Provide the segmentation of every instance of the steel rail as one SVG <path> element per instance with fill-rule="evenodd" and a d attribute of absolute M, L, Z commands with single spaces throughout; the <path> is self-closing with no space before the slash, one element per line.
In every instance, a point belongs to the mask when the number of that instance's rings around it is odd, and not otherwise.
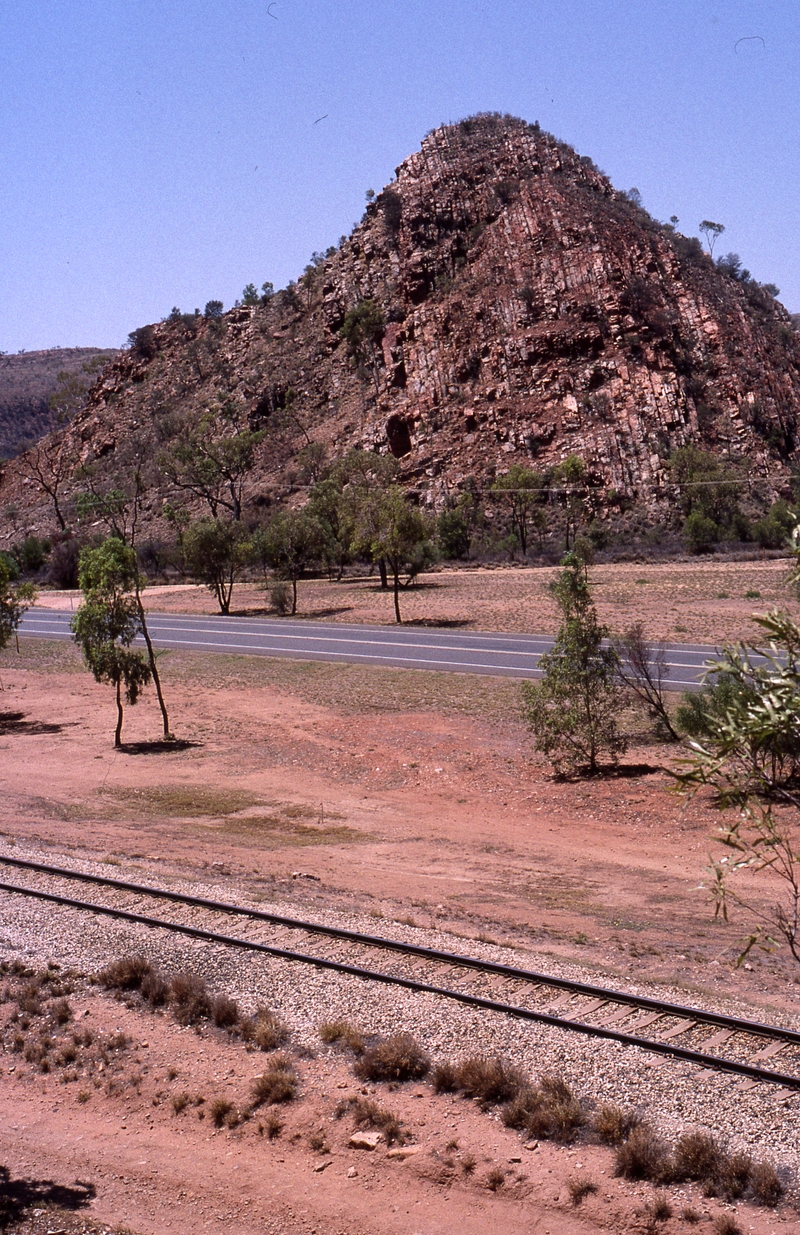
<path fill-rule="evenodd" d="M 595 1037 L 603 1038 L 719 1071 L 734 1073 L 754 1080 L 800 1090 L 800 1076 L 780 1073 L 754 1065 L 706 1054 L 664 1042 L 643 1038 L 608 1027 L 596 1026 L 519 1006 L 505 1003 L 407 978 L 233 936 L 228 936 L 202 928 L 171 922 L 130 911 L 83 901 L 38 889 L 0 882 L 0 891 L 18 894 L 84 911 L 175 933 L 221 945 L 264 954 L 348 975 L 454 1000 L 465 1005 Z"/>
<path fill-rule="evenodd" d="M 364 979 L 449 998 L 468 1005 L 589 1035 L 614 1040 L 627 1045 L 677 1058 L 707 1067 L 736 1073 L 753 1079 L 800 1089 L 800 1077 L 775 1072 L 752 1065 L 709 1055 L 655 1040 L 642 1038 L 606 1027 L 590 1025 L 515 1005 L 508 1004 L 418 981 L 259 942 L 221 934 L 204 928 L 175 923 L 125 910 L 83 901 L 36 889 L 0 882 L 0 890 L 24 895 L 101 915 L 186 935 L 214 943 L 263 953 L 283 959 L 307 964 Z"/>
<path fill-rule="evenodd" d="M 622 1004 L 749 1034 L 783 1040 L 790 1044 L 800 1045 L 800 1032 L 765 1023 L 753 1021 L 580 982 L 485 960 L 331 926 L 201 897 L 36 862 L 0 853 L 0 863 L 51 875 L 85 882 L 186 905 L 250 918 L 313 934 L 324 935 L 377 949 L 389 950 L 460 968 L 470 969 L 536 985 L 546 985 L 609 1002 Z"/>

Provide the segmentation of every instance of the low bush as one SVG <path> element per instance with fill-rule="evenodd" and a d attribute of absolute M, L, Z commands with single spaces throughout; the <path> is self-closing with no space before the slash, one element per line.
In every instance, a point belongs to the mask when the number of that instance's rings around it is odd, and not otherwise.
<path fill-rule="evenodd" d="M 592 1130 L 598 1139 L 604 1144 L 616 1147 L 629 1137 L 639 1121 L 635 1112 L 625 1110 L 613 1104 L 604 1104 L 597 1109 L 591 1121 Z"/>
<path fill-rule="evenodd" d="M 153 1007 L 162 1007 L 169 1001 L 170 989 L 169 985 L 162 975 L 153 970 L 143 978 L 140 989 L 141 996 Z"/>
<path fill-rule="evenodd" d="M 714 1235 L 743 1235 L 742 1229 L 731 1214 L 724 1213 L 717 1216 L 713 1224 L 713 1228 Z"/>
<path fill-rule="evenodd" d="M 647 1180 L 653 1182 L 666 1182 L 672 1175 L 672 1166 L 670 1153 L 667 1146 L 649 1125 L 643 1124 L 635 1128 L 628 1139 L 617 1147 L 615 1155 L 615 1167 L 617 1175 L 632 1180 Z"/>
<path fill-rule="evenodd" d="M 365 1048 L 362 1032 L 345 1019 L 331 1022 L 323 1022 L 319 1027 L 319 1034 L 322 1041 L 327 1044 L 341 1044 L 351 1051 L 356 1055 L 363 1055 Z"/>
<path fill-rule="evenodd" d="M 237 1024 L 240 1018 L 238 1006 L 234 1000 L 225 995 L 218 995 L 211 1000 L 211 1018 L 216 1026 L 220 1028 L 231 1028 Z"/>
<path fill-rule="evenodd" d="M 356 1096 L 341 1101 L 336 1107 L 335 1116 L 339 1118 L 348 1113 L 352 1115 L 356 1127 L 370 1127 L 379 1129 L 383 1134 L 387 1144 L 391 1145 L 395 1142 L 402 1144 L 406 1138 L 401 1122 L 395 1114 L 372 1100 Z"/>
<path fill-rule="evenodd" d="M 768 1162 L 760 1161 L 752 1164 L 749 1181 L 750 1192 L 754 1200 L 759 1204 L 770 1207 L 774 1207 L 784 1194 L 784 1186 L 773 1165 Z"/>
<path fill-rule="evenodd" d="M 179 973 L 173 977 L 169 985 L 170 999 L 176 1020 L 184 1026 L 193 1025 L 210 1016 L 211 1010 L 211 1000 L 204 980 L 195 974 Z"/>
<path fill-rule="evenodd" d="M 290 1057 L 285 1052 L 277 1052 L 270 1060 L 266 1071 L 254 1081 L 252 1091 L 252 1106 L 256 1107 L 266 1104 L 272 1105 L 285 1103 L 293 1100 L 297 1094 L 298 1076 Z"/>
<path fill-rule="evenodd" d="M 140 989 L 144 979 L 153 972 L 153 966 L 142 956 L 137 954 L 123 957 L 113 962 L 103 969 L 98 976 L 101 984 L 108 989 L 127 990 Z"/>
<path fill-rule="evenodd" d="M 259 1007 L 252 1017 L 242 1023 L 241 1032 L 243 1039 L 258 1049 L 266 1052 L 275 1050 L 288 1042 L 290 1035 L 288 1027 L 282 1019 L 270 1009 L 265 1007 Z"/>
<path fill-rule="evenodd" d="M 398 1082 L 420 1079 L 428 1074 L 431 1064 L 430 1058 L 410 1034 L 400 1033 L 385 1039 L 366 1049 L 354 1065 L 354 1072 L 361 1080 Z"/>
<path fill-rule="evenodd" d="M 528 1088 L 526 1080 L 521 1071 L 498 1057 L 469 1057 L 456 1067 L 456 1088 L 471 1098 L 477 1098 L 487 1105 L 501 1104 L 517 1097 L 524 1089 Z"/>

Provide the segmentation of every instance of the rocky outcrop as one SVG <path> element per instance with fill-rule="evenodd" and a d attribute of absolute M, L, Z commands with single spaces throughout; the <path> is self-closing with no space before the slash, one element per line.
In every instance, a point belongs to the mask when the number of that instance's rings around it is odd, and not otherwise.
<path fill-rule="evenodd" d="M 666 458 L 688 440 L 737 461 L 771 493 L 778 492 L 797 452 L 800 403 L 800 337 L 771 290 L 717 269 L 696 241 L 656 222 L 627 195 L 618 193 L 592 163 L 535 126 L 510 118 L 483 116 L 432 131 L 370 206 L 350 237 L 313 263 L 296 283 L 259 306 L 238 306 L 220 321 L 190 320 L 153 326 L 143 343 L 109 365 L 62 439 L 68 457 L 111 471 L 133 438 L 142 439 L 152 460 L 177 423 L 225 400 L 266 433 L 248 489 L 250 504 L 281 500 L 305 478 L 294 457 L 310 441 L 324 442 L 334 457 L 354 447 L 393 453 L 422 501 L 437 505 L 469 480 L 480 489 L 516 461 L 544 467 L 577 453 L 588 466 L 601 503 L 634 502 L 652 518 L 662 517 L 671 500 Z M 349 312 L 367 300 L 378 306 L 385 326 L 353 348 L 339 334 Z M 5 501 L 23 501 L 35 516 L 35 485 L 24 488 L 12 465 L 5 478 Z M 151 474 L 151 519 L 157 519 L 168 486 L 156 467 Z"/>

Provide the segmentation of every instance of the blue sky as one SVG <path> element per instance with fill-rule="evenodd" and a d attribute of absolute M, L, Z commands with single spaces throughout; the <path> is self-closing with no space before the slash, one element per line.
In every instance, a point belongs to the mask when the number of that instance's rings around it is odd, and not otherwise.
<path fill-rule="evenodd" d="M 122 345 L 130 329 L 166 316 L 175 303 L 186 312 L 216 297 L 231 305 L 247 282 L 283 284 L 300 273 L 313 252 L 336 242 L 362 214 L 365 189 L 379 190 L 430 128 L 481 110 L 506 111 L 539 123 L 595 160 L 619 188 L 638 187 L 650 212 L 663 220 L 675 213 L 689 235 L 704 217 L 722 221 L 727 229 L 718 251 L 736 250 L 757 279 L 776 283 L 789 310 L 800 311 L 800 3 L 796 0 L 417 0 L 125 0 L 0 0 L 0 350 L 11 352 L 60 345 Z"/>

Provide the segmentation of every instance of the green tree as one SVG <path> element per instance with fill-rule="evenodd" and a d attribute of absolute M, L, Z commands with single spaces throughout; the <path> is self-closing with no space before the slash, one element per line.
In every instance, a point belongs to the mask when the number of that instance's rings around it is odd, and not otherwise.
<path fill-rule="evenodd" d="M 364 554 L 376 562 L 383 561 L 388 565 L 392 577 L 395 617 L 398 624 L 402 621 L 399 602 L 401 575 L 407 573 L 407 583 L 436 558 L 432 547 L 433 523 L 429 516 L 411 504 L 400 485 L 392 484 L 387 488 L 365 493 L 356 508 L 354 539 L 356 551 Z"/>
<path fill-rule="evenodd" d="M 321 556 L 331 578 L 335 573 L 341 581 L 345 567 L 352 559 L 352 545 L 354 530 L 352 503 L 346 500 L 341 475 L 337 469 L 330 475 L 317 481 L 310 491 L 306 512 L 317 521 L 322 533 Z"/>
<path fill-rule="evenodd" d="M 754 946 L 770 949 L 782 943 L 787 945 L 794 959 L 800 963 L 800 788 L 800 626 L 787 614 L 776 610 L 753 618 L 767 637 L 767 646 L 752 642 L 728 648 L 720 659 L 709 668 L 709 674 L 727 684 L 726 694 L 703 712 L 703 735 L 690 743 L 692 752 L 676 775 L 678 789 L 692 796 L 702 788 L 710 789 L 715 807 L 727 814 L 717 836 L 731 855 L 712 862 L 710 872 L 717 914 L 727 918 L 729 902 L 743 907 L 757 923 L 739 959 L 743 960 Z M 770 901 L 757 900 L 742 892 L 735 876 L 745 870 L 763 875 L 771 889 Z"/>
<path fill-rule="evenodd" d="M 218 519 L 202 519 L 191 523 L 184 533 L 184 557 L 188 571 L 203 582 L 216 598 L 221 614 L 229 614 L 234 583 L 249 559 L 251 548 L 240 525 L 233 521 L 225 521 Z"/>
<path fill-rule="evenodd" d="M 120 747 L 123 722 L 123 690 L 127 704 L 134 706 L 152 676 L 150 664 L 143 654 L 129 647 L 141 630 L 140 609 L 135 592 L 135 578 L 138 573 L 134 550 L 116 537 L 111 537 L 99 547 L 83 549 L 80 561 L 79 584 L 84 597 L 83 603 L 70 624 L 74 638 L 81 648 L 85 660 L 98 683 L 114 685 L 117 708 L 117 721 L 114 746 Z"/>
<path fill-rule="evenodd" d="M 255 306 L 261 304 L 261 299 L 258 291 L 255 285 L 251 282 L 246 285 L 242 293 L 242 304 L 248 306 Z"/>
<path fill-rule="evenodd" d="M 542 656 L 540 666 L 543 675 L 541 681 L 523 683 L 523 714 L 534 734 L 536 748 L 548 758 L 557 770 L 585 770 L 592 776 L 600 770 L 600 757 L 605 752 L 615 764 L 628 745 L 617 724 L 622 694 L 618 676 L 619 660 L 616 651 L 605 643 L 609 635 L 607 628 L 599 623 L 592 599 L 585 562 L 575 552 L 568 552 L 563 559 L 563 567 L 550 589 L 561 609 L 562 621 L 552 651 Z"/>
<path fill-rule="evenodd" d="M 551 470 L 551 480 L 555 489 L 559 491 L 559 499 L 565 511 L 565 547 L 569 551 L 575 540 L 580 525 L 586 517 L 586 468 L 582 458 L 572 454 Z"/>
<path fill-rule="evenodd" d="M 718 239 L 725 231 L 725 226 L 719 223 L 709 220 L 704 220 L 699 224 L 699 229 L 704 236 L 709 250 L 709 254 L 713 259 L 713 253 L 714 247 Z"/>
<path fill-rule="evenodd" d="M 11 567 L 4 554 L 0 558 L 0 651 L 6 648 L 12 637 L 16 637 L 19 626 L 25 612 L 35 601 L 37 593 L 32 584 L 26 583 L 13 586 Z"/>
<path fill-rule="evenodd" d="M 297 613 L 297 583 L 307 572 L 319 563 L 323 555 L 324 535 L 322 527 L 315 517 L 306 510 L 277 512 L 267 525 L 257 531 L 253 539 L 253 555 L 261 564 L 266 577 L 266 569 L 271 568 L 280 580 L 292 582 L 292 617 Z"/>
<path fill-rule="evenodd" d="M 236 521 L 241 519 L 245 480 L 255 464 L 255 450 L 264 437 L 264 430 L 254 431 L 249 428 L 244 410 L 228 399 L 223 405 L 206 411 L 196 423 L 186 422 L 173 443 L 160 456 L 159 463 L 172 485 L 181 492 L 188 493 L 205 501 L 214 520 L 218 519 L 222 511 L 228 511 Z"/>
<path fill-rule="evenodd" d="M 547 497 L 547 482 L 544 476 L 520 463 L 514 463 L 504 475 L 497 478 L 492 486 L 491 492 L 497 498 L 501 499 L 508 510 L 512 528 L 517 538 L 523 557 L 527 552 L 529 534 L 532 529 L 543 531 L 547 522 L 543 505 Z"/>
<path fill-rule="evenodd" d="M 690 548 L 696 552 L 705 552 L 724 536 L 746 536 L 748 532 L 747 521 L 739 506 L 741 486 L 738 476 L 730 469 L 725 467 L 713 456 L 690 443 L 673 452 L 668 462 L 673 481 L 678 485 L 680 508 L 686 517 L 683 531 Z"/>
<path fill-rule="evenodd" d="M 376 389 L 379 389 L 379 373 L 382 357 L 379 346 L 385 332 L 385 319 L 381 308 L 372 299 L 366 299 L 347 312 L 339 333 L 341 338 L 346 342 L 349 352 L 359 366 L 368 364 L 371 369 Z"/>

